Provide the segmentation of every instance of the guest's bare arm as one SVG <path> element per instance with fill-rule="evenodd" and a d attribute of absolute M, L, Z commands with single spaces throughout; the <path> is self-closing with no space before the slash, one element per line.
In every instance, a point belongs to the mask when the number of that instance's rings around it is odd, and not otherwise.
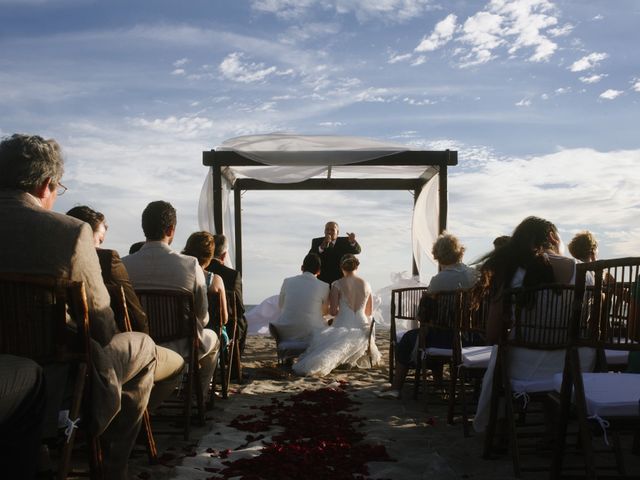
<path fill-rule="evenodd" d="M 220 301 L 221 321 L 223 325 L 226 325 L 228 321 L 228 311 L 225 290 L 223 281 L 221 277 L 216 274 L 213 279 L 211 286 L 211 291 L 217 293 L 219 297 Z"/>

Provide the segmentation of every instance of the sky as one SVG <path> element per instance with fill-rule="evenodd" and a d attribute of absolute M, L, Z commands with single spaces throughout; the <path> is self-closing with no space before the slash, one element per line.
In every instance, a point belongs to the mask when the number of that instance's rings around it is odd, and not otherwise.
<path fill-rule="evenodd" d="M 200 229 L 197 219 L 198 197 L 208 170 L 202 165 L 202 153 L 235 136 L 275 132 L 351 135 L 401 143 L 416 149 L 459 151 L 459 166 L 449 168 L 449 229 L 467 246 L 466 262 L 489 251 L 494 237 L 509 233 L 526 215 L 539 215 L 556 223 L 566 244 L 577 231 L 588 229 L 600 240 L 600 258 L 639 255 L 640 233 L 640 48 L 640 2 L 633 0 L 493 0 L 489 1 L 419 0 L 196 0 L 184 2 L 161 0 L 0 0 L 0 137 L 23 131 L 57 139 L 64 151 L 66 192 L 54 206 L 60 212 L 84 203 L 105 214 L 109 229 L 104 247 L 126 254 L 130 244 L 143 239 L 139 216 L 148 202 L 161 199 L 171 202 L 179 214 L 174 248 L 181 250 L 189 234 Z M 411 271 L 411 192 L 246 192 L 243 196 L 243 273 L 246 303 L 252 304 L 278 292 L 283 278 L 297 274 L 312 237 L 322 236 L 325 221 L 337 220 L 343 233 L 354 232 L 362 246 L 360 274 L 377 290 Z M 434 267 L 422 271 L 427 281 Z"/>

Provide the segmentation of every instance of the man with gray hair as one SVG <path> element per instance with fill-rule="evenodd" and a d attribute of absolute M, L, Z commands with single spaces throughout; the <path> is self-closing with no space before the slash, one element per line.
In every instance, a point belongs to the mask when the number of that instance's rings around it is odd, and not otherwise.
<path fill-rule="evenodd" d="M 242 278 L 240 272 L 225 265 L 225 261 L 228 251 L 228 240 L 224 234 L 218 234 L 214 236 L 215 249 L 214 247 L 214 258 L 206 269 L 222 277 L 226 292 L 234 292 L 236 301 L 235 309 L 237 318 L 237 329 L 241 355 L 244 351 L 248 326 L 247 321 L 244 315 L 245 311 L 243 300 L 243 295 Z M 232 331 L 233 325 L 228 325 L 228 331 Z M 228 305 L 230 309 L 234 305 Z"/>
<path fill-rule="evenodd" d="M 93 431 L 102 435 L 106 479 L 127 479 L 127 462 L 137 436 L 153 384 L 156 365 L 156 346 L 149 336 L 140 332 L 119 333 L 110 306 L 110 298 L 101 276 L 100 266 L 93 242 L 93 233 L 89 225 L 77 219 L 51 211 L 58 196 L 67 191 L 60 181 L 63 174 L 63 161 L 60 148 L 55 140 L 46 140 L 39 136 L 16 134 L 0 142 L 0 224 L 0 272 L 8 272 L 51 276 L 84 282 L 89 307 L 92 360 L 94 364 L 93 389 Z M 50 380 L 45 368 L 45 379 L 50 387 L 60 384 Z M 56 387 L 47 390 L 47 397 L 51 403 Z"/>

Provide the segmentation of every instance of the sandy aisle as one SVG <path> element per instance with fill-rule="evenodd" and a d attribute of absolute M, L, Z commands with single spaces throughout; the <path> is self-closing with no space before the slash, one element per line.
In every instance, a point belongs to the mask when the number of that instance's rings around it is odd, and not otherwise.
<path fill-rule="evenodd" d="M 248 379 L 243 385 L 232 385 L 233 392 L 227 400 L 217 400 L 214 409 L 207 414 L 207 426 L 193 429 L 192 442 L 186 443 L 177 436 L 158 436 L 159 452 L 169 458 L 166 465 L 149 466 L 142 451 L 131 462 L 131 473 L 134 478 L 183 479 L 197 479 L 216 478 L 204 469 L 221 467 L 217 452 L 230 449 L 229 460 L 257 454 L 260 442 L 255 442 L 238 451 L 233 450 L 246 443 L 247 433 L 227 426 L 236 415 L 256 413 L 250 407 L 270 404 L 272 398 L 281 399 L 305 389 L 317 389 L 337 380 L 349 381 L 349 396 L 360 403 L 357 415 L 365 418 L 364 426 L 359 429 L 366 434 L 366 443 L 383 444 L 395 462 L 376 462 L 368 464 L 371 478 L 414 479 L 452 479 L 456 478 L 493 479 L 512 478 L 510 457 L 504 457 L 499 460 L 485 461 L 481 459 L 481 437 L 463 438 L 461 425 L 447 426 L 445 405 L 436 399 L 426 408 L 423 400 L 415 401 L 411 395 L 411 385 L 406 386 L 403 400 L 385 400 L 377 398 L 374 393 L 386 380 L 386 366 L 369 370 L 338 371 L 324 379 L 288 377 L 276 367 L 275 344 L 269 337 L 253 336 L 248 340 L 244 363 Z M 388 332 L 379 332 L 377 342 L 386 359 L 388 343 Z"/>

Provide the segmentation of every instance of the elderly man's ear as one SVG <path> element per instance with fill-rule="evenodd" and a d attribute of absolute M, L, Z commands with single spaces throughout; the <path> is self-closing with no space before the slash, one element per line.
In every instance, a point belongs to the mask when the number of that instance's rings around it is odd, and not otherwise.
<path fill-rule="evenodd" d="M 39 199 L 42 205 L 45 209 L 51 210 L 57 196 L 55 188 L 52 188 L 52 183 L 51 178 L 47 178 L 40 186 L 36 187 L 34 191 L 30 192 L 37 198 Z"/>

